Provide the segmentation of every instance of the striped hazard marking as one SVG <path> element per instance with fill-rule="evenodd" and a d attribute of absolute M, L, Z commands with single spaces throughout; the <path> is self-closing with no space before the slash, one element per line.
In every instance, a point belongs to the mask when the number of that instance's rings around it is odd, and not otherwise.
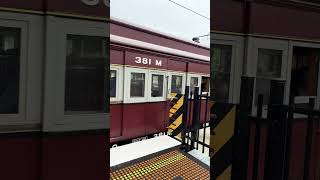
<path fill-rule="evenodd" d="M 236 114 L 237 110 L 236 105 L 232 104 L 215 103 L 211 109 L 211 113 L 217 115 L 210 125 L 210 145 L 213 150 L 212 155 L 210 162 L 211 168 L 211 179 L 216 180 L 231 180 L 233 155 L 232 150 L 232 143 L 234 132 L 235 126 Z"/>
<path fill-rule="evenodd" d="M 168 134 L 170 134 L 174 136 L 178 135 L 183 129 L 184 127 L 183 121 L 184 101 L 184 97 L 182 94 L 172 93 L 171 94 L 170 108 L 169 115 L 169 119 Z"/>

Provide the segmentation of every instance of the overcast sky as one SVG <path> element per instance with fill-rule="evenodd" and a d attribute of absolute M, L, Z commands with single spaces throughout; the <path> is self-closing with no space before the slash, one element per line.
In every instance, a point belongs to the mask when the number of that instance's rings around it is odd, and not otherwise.
<path fill-rule="evenodd" d="M 192 38 L 197 36 L 206 35 L 210 33 L 210 21 L 207 19 L 193 13 L 173 3 L 168 0 L 111 0 L 111 17 L 122 19 L 130 22 L 148 27 L 155 30 L 176 36 L 180 37 L 187 40 L 192 40 Z M 172 0 L 195 11 L 209 18 L 210 18 L 210 0 Z M 209 46 L 210 42 L 210 38 L 207 36 L 200 39 L 201 44 Z"/>

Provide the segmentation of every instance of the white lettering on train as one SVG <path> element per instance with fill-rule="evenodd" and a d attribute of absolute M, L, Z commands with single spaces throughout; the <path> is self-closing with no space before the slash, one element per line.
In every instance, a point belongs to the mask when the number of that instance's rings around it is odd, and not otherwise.
<path fill-rule="evenodd" d="M 132 139 L 132 143 L 140 141 L 147 140 L 148 138 L 148 136 L 143 137 L 134 139 Z"/>
<path fill-rule="evenodd" d="M 156 66 L 162 66 L 162 61 L 160 60 L 156 60 Z"/>
<path fill-rule="evenodd" d="M 85 4 L 91 6 L 95 6 L 99 4 L 100 2 L 100 0 L 80 0 Z M 105 6 L 110 7 L 110 0 L 103 0 Z"/>
<path fill-rule="evenodd" d="M 150 58 L 140 57 L 135 57 L 135 63 L 137 64 L 152 65 L 152 62 L 156 62 L 155 63 L 155 65 L 158 66 L 162 66 L 162 60 L 157 60 L 157 59 L 154 61 Z"/>

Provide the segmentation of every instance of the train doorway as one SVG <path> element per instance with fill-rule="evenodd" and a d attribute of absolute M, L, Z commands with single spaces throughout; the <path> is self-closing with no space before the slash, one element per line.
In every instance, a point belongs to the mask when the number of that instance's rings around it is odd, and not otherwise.
<path fill-rule="evenodd" d="M 299 106 L 303 106 L 307 105 L 310 98 L 316 98 L 318 89 L 319 73 L 319 69 L 320 49 L 303 47 L 294 46 L 292 54 L 292 62 L 290 70 L 291 74 L 290 89 L 290 97 L 294 97 L 294 103 Z"/>

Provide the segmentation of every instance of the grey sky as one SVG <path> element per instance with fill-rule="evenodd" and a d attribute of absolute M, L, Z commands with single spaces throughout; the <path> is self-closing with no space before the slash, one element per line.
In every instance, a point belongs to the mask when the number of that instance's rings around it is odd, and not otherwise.
<path fill-rule="evenodd" d="M 148 27 L 156 30 L 162 32 L 176 36 L 180 37 L 187 40 L 192 40 L 193 37 L 198 36 L 205 35 L 209 34 L 210 30 L 210 21 L 185 9 L 180 7 L 173 3 L 168 0 L 111 0 L 111 17 L 122 19 L 130 22 Z M 209 18 L 210 18 L 210 0 L 174 0 L 174 1 L 195 11 Z M 200 39 L 201 44 L 204 45 L 209 46 L 210 42 L 210 37 L 204 37 Z"/>

